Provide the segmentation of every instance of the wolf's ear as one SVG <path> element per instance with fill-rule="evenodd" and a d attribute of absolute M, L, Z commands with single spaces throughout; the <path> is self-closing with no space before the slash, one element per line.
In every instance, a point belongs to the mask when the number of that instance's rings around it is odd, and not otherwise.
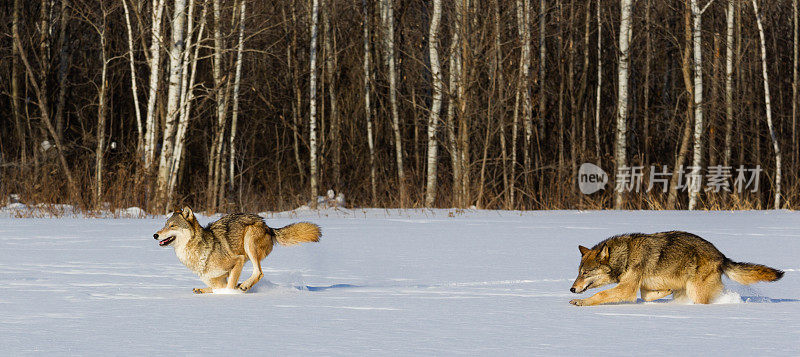
<path fill-rule="evenodd" d="M 186 220 L 192 221 L 191 220 L 195 218 L 194 217 L 192 210 L 187 206 L 186 206 L 182 209 L 181 214 Z"/>
<path fill-rule="evenodd" d="M 602 262 L 607 262 L 609 259 L 609 249 L 608 245 L 604 245 L 599 255 L 598 256 L 598 260 Z"/>
<path fill-rule="evenodd" d="M 587 254 L 587 253 L 592 250 L 581 245 L 580 244 L 578 248 L 582 256 Z"/>

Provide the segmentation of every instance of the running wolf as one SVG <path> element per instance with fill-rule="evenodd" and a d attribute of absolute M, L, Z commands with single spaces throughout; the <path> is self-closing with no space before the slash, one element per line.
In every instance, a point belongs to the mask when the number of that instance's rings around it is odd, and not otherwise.
<path fill-rule="evenodd" d="M 761 281 L 776 281 L 784 275 L 783 271 L 757 264 L 735 262 L 727 258 L 711 243 L 694 234 L 678 231 L 650 234 L 634 233 L 615 236 L 600 242 L 590 249 L 579 245 L 581 256 L 578 275 L 570 290 L 574 293 L 582 293 L 588 289 L 615 283 L 619 284 L 611 289 L 601 291 L 586 299 L 574 299 L 569 302 L 574 305 L 587 306 L 624 301 L 635 301 L 637 292 L 641 290 L 641 298 L 645 301 L 651 301 L 672 294 L 675 299 L 690 299 L 695 303 L 709 304 L 723 289 L 721 274 L 725 274 L 734 281 L 746 285 Z"/>
<path fill-rule="evenodd" d="M 162 247 L 172 246 L 180 261 L 200 277 L 207 287 L 193 289 L 194 293 L 211 293 L 215 289 L 226 288 L 247 291 L 262 278 L 261 261 L 270 254 L 275 243 L 288 246 L 306 242 L 318 242 L 321 234 L 318 226 L 312 223 L 302 222 L 275 229 L 268 227 L 261 216 L 241 213 L 227 215 L 203 228 L 198 222 L 191 209 L 185 206 L 181 211 L 176 211 L 167 220 L 163 228 L 153 235 Z M 253 273 L 243 284 L 237 284 L 246 259 L 250 260 L 253 266 Z"/>

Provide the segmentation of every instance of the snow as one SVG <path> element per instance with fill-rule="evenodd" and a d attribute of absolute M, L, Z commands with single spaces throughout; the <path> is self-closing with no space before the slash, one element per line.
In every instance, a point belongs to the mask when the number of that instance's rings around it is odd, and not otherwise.
<path fill-rule="evenodd" d="M 315 222 L 323 228 L 322 242 L 294 247 L 277 247 L 263 263 L 265 278 L 246 294 L 191 294 L 202 282 L 178 261 L 172 249 L 158 247 L 151 234 L 163 225 L 164 218 L 17 218 L 8 212 L 0 221 L 0 355 L 17 355 L 26 352 L 91 355 L 125 354 L 254 353 L 265 355 L 595 355 L 672 354 L 709 355 L 800 355 L 800 213 L 785 211 L 745 211 L 741 212 L 551 211 L 515 212 L 460 210 L 334 209 L 261 214 L 275 227 L 302 220 Z M 578 244 L 591 245 L 611 235 L 627 232 L 654 232 L 676 229 L 694 232 L 712 242 L 731 259 L 760 263 L 787 271 L 782 281 L 745 287 L 726 279 L 727 290 L 713 305 L 696 305 L 665 300 L 590 307 L 571 306 L 567 301 L 578 296 L 569 292 L 579 261 Z M 241 280 L 251 274 L 248 262 Z M 579 297 L 600 291 L 594 288 Z"/>

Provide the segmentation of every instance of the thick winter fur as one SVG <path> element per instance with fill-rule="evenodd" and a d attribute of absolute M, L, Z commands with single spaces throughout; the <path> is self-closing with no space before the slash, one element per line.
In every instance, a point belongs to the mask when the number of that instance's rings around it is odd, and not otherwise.
<path fill-rule="evenodd" d="M 267 226 L 262 217 L 254 214 L 246 214 L 242 213 L 227 215 L 205 227 L 200 225 L 190 208 L 186 207 L 179 211 L 175 212 L 166 222 L 163 228 L 154 234 L 154 238 L 159 240 L 159 246 L 172 246 L 180 261 L 200 277 L 207 287 L 194 289 L 194 293 L 212 293 L 213 289 L 228 288 L 237 288 L 246 292 L 262 278 L 261 261 L 270 254 L 275 243 L 287 246 L 307 242 L 318 242 L 321 235 L 319 227 L 315 224 L 304 222 L 292 224 L 282 228 L 274 229 Z M 248 258 L 253 266 L 253 273 L 243 284 L 237 284 L 243 266 Z"/>
<path fill-rule="evenodd" d="M 581 257 L 578 275 L 570 290 L 574 293 L 582 293 L 588 289 L 615 283 L 619 284 L 611 289 L 601 291 L 586 299 L 574 299 L 569 302 L 574 305 L 585 306 L 636 300 L 637 292 L 641 291 L 642 300 L 651 301 L 672 294 L 675 299 L 687 298 L 696 303 L 709 304 L 723 289 L 721 278 L 722 273 L 740 284 L 750 284 L 761 281 L 775 281 L 783 277 L 783 271 L 757 264 L 735 262 L 727 258 L 711 243 L 691 233 L 676 231 L 651 234 L 634 233 L 611 237 L 590 248 L 579 246 Z"/>

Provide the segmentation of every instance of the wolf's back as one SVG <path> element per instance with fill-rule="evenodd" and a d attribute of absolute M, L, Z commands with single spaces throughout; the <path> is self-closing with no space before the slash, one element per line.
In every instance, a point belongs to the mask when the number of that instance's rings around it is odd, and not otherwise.
<path fill-rule="evenodd" d="M 730 278 L 738 283 L 746 285 L 762 281 L 775 281 L 781 278 L 784 273 L 783 271 L 759 264 L 735 262 L 726 258 L 722 265 L 723 272 Z"/>
<path fill-rule="evenodd" d="M 307 222 L 299 222 L 278 229 L 274 229 L 276 242 L 284 246 L 289 246 L 307 242 L 318 242 L 321 235 L 320 227 L 315 224 Z"/>

